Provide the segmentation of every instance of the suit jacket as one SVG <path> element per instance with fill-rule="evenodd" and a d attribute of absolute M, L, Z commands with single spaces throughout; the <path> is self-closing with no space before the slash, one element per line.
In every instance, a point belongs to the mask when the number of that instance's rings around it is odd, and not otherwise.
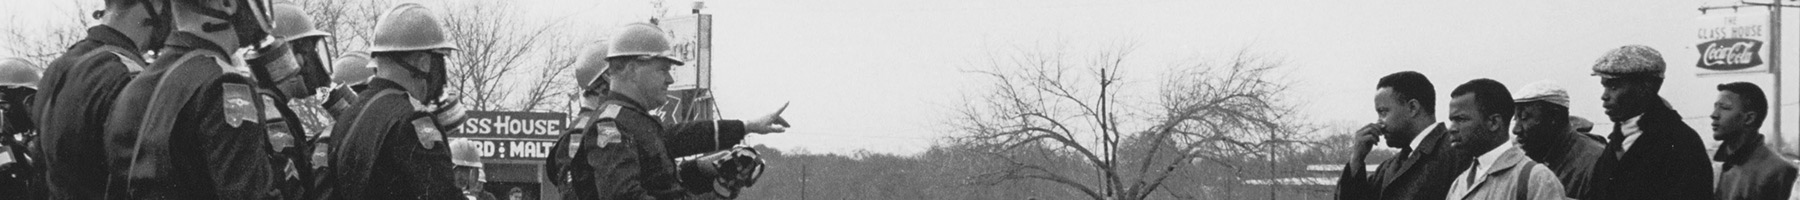
<path fill-rule="evenodd" d="M 1452 191 L 1448 199 L 1473 200 L 1552 199 L 1563 199 L 1565 193 L 1561 183 L 1553 171 L 1541 164 L 1536 164 L 1525 156 L 1524 152 L 1515 147 L 1508 147 L 1492 166 L 1478 175 L 1486 177 L 1477 183 L 1471 184 L 1469 192 Z M 1523 177 L 1525 170 L 1530 170 L 1529 177 Z M 1519 191 L 1522 184 L 1528 187 L 1523 191 Z M 1522 193 L 1528 195 L 1524 197 L 1517 196 Z M 1461 178 L 1464 175 L 1452 175 Z M 1519 183 L 1523 180 L 1527 183 Z"/>
<path fill-rule="evenodd" d="M 1420 146 L 1409 155 L 1400 155 L 1382 162 L 1373 175 L 1360 170 L 1354 170 L 1351 165 L 1346 167 L 1338 182 L 1338 199 L 1343 200 L 1357 199 L 1436 200 L 1445 198 L 1455 175 L 1468 166 L 1469 157 L 1460 155 L 1457 151 L 1449 147 L 1451 139 L 1443 124 L 1432 127 L 1432 133 L 1422 138 Z"/>
<path fill-rule="evenodd" d="M 1715 191 L 1717 199 L 1728 200 L 1768 199 L 1773 200 L 1788 199 L 1796 176 L 1796 167 L 1790 164 L 1772 150 L 1763 145 L 1763 140 L 1760 134 L 1748 133 L 1750 138 L 1740 141 L 1727 141 L 1736 144 L 1722 146 L 1715 159 L 1723 162 L 1718 185 Z"/>
<path fill-rule="evenodd" d="M 1642 132 L 1636 141 L 1616 161 L 1602 160 L 1597 163 L 1596 171 L 1599 183 L 1595 186 L 1603 188 L 1592 196 L 1602 199 L 1712 199 L 1712 169 L 1703 144 L 1699 135 L 1682 121 L 1680 115 L 1665 104 L 1652 104 L 1637 122 Z M 1616 124 L 1612 132 L 1620 132 L 1619 128 Z"/>

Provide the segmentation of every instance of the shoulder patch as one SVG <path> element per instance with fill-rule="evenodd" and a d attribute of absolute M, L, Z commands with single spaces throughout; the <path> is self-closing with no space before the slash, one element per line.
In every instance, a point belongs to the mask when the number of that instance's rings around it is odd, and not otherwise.
<path fill-rule="evenodd" d="M 616 123 L 610 119 L 594 122 L 595 142 L 594 144 L 598 147 L 604 147 L 622 142 L 622 132 L 617 127 Z"/>
<path fill-rule="evenodd" d="M 249 85 L 237 83 L 223 83 L 221 94 L 221 108 L 225 115 L 227 124 L 234 128 L 240 126 L 244 123 L 252 123 L 257 122 L 260 116 L 259 111 L 254 104 L 256 100 L 254 97 L 254 91 Z"/>
<path fill-rule="evenodd" d="M 421 117 L 410 121 L 414 128 L 421 146 L 427 149 L 434 149 L 437 143 L 444 140 L 442 133 L 439 131 L 435 121 L 428 117 Z"/>

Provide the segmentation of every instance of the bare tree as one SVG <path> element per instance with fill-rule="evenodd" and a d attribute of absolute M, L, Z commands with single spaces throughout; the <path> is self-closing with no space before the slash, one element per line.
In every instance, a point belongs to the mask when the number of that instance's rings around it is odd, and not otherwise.
<path fill-rule="evenodd" d="M 566 75 L 574 65 L 581 51 L 573 51 L 569 49 L 582 49 L 579 44 L 596 44 L 596 42 L 571 42 L 576 40 L 566 36 L 552 36 L 546 40 L 553 41 L 545 43 L 545 49 L 560 49 L 552 51 L 543 51 L 544 57 L 538 60 L 539 67 L 528 87 L 515 105 L 521 106 L 516 110 L 539 112 L 547 112 L 566 111 L 567 107 L 556 107 L 560 105 L 564 105 L 570 101 L 572 95 L 579 91 L 575 87 L 577 81 Z"/>
<path fill-rule="evenodd" d="M 320 30 L 333 34 L 330 44 L 326 47 L 325 52 L 340 54 L 347 51 L 361 51 L 366 49 L 369 39 L 373 32 L 372 28 L 380 15 L 394 4 L 388 0 L 346 1 L 342 0 L 301 0 L 296 2 L 314 19 L 314 26 Z"/>
<path fill-rule="evenodd" d="M 1129 68 L 1127 62 L 1135 47 L 1129 45 L 1116 49 L 1068 56 L 1062 51 L 1021 51 L 1016 54 L 990 57 L 984 65 L 990 68 L 976 72 L 993 81 L 993 89 L 962 108 L 958 116 L 950 121 L 961 133 L 956 142 L 973 146 L 1005 163 L 989 172 L 972 178 L 976 184 L 996 184 L 1009 181 L 1032 180 L 1057 183 L 1079 191 L 1094 199 L 1143 199 L 1159 189 L 1178 171 L 1204 161 L 1243 169 L 1242 158 L 1256 156 L 1274 157 L 1270 149 L 1289 148 L 1280 145 L 1305 143 L 1292 138 L 1295 127 L 1290 108 L 1276 101 L 1286 87 L 1269 74 L 1282 63 L 1242 52 L 1221 64 L 1178 65 L 1162 80 L 1154 99 L 1137 100 L 1124 95 L 1128 80 L 1121 72 Z M 1073 160 L 1085 167 L 1071 170 L 1056 160 Z M 1132 145 L 1121 150 L 1121 144 Z"/>
<path fill-rule="evenodd" d="M 461 102 L 472 110 L 515 110 L 523 107 L 508 107 L 503 103 L 514 90 L 505 77 L 513 72 L 526 69 L 520 65 L 530 62 L 529 57 L 540 51 L 570 51 L 566 49 L 548 49 L 543 46 L 556 26 L 552 23 L 529 21 L 516 15 L 526 11 L 517 9 L 507 2 L 496 0 L 453 1 L 445 13 L 455 13 L 445 17 L 444 26 L 460 49 L 452 58 L 452 68 L 448 71 L 451 81 L 447 89 L 461 95 Z"/>
<path fill-rule="evenodd" d="M 91 14 L 102 7 L 88 1 L 72 1 L 67 4 L 54 8 L 53 17 L 48 17 L 49 21 L 39 24 L 28 24 L 22 21 L 23 18 L 17 16 L 7 17 L 5 26 L 0 26 L 5 31 L 0 31 L 0 41 L 6 41 L 3 46 L 7 56 L 14 56 L 21 57 L 38 66 L 43 67 L 66 51 L 68 47 L 86 37 L 86 30 L 90 25 L 97 24 L 97 20 Z"/>

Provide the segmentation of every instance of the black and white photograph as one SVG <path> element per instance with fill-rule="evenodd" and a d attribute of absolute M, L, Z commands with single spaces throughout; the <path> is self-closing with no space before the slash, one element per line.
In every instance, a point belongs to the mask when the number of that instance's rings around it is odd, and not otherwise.
<path fill-rule="evenodd" d="M 1800 0 L 1482 1 L 1040 0 L 8 0 L 0 3 L 0 199 L 37 200 L 550 200 L 667 199 L 821 200 L 849 199 L 1172 200 L 1207 199 L 1331 200 L 1800 200 L 1800 45 Z"/>

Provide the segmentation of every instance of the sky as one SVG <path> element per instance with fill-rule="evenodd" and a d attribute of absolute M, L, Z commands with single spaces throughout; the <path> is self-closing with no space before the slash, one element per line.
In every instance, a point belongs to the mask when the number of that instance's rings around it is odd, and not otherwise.
<path fill-rule="evenodd" d="M 701 12 L 714 15 L 714 87 L 724 117 L 748 118 L 772 111 L 784 103 L 792 103 L 783 115 L 795 125 L 785 133 L 751 136 L 746 143 L 818 153 L 919 153 L 955 131 L 943 125 L 968 95 L 988 83 L 965 70 L 980 68 L 987 56 L 1019 49 L 1065 45 L 1078 50 L 1136 43 L 1137 48 L 1127 76 L 1152 77 L 1173 64 L 1219 59 L 1243 49 L 1285 59 L 1287 64 L 1281 71 L 1291 85 L 1290 101 L 1312 122 L 1355 125 L 1374 121 L 1372 98 L 1376 79 L 1386 74 L 1408 70 L 1423 72 L 1434 82 L 1444 108 L 1451 88 L 1474 78 L 1496 79 L 1513 89 L 1541 80 L 1555 81 L 1571 92 L 1573 114 L 1602 122 L 1599 79 L 1590 75 L 1592 63 L 1609 49 L 1634 43 L 1659 49 L 1669 66 L 1662 94 L 1712 144 L 1707 118 L 1719 83 L 1747 80 L 1773 90 L 1769 74 L 1696 77 L 1698 7 L 1712 2 L 1679 0 L 1623 1 L 1370 1 L 991 0 L 987 1 L 943 0 L 709 0 Z M 533 17 L 576 20 L 573 34 L 602 36 L 609 28 L 649 16 L 650 2 L 631 0 L 580 1 L 516 0 Z M 1791 147 L 1798 139 L 1795 91 L 1783 94 L 1784 138 Z M 22 13 L 14 19 L 30 21 L 60 0 L 28 0 L 24 5 L 0 8 L 0 12 Z M 1788 58 L 1800 51 L 1800 24 L 1785 26 Z M 1787 89 L 1798 85 L 1799 59 L 1784 63 Z M 669 0 L 671 15 L 684 14 L 691 1 Z M 1784 19 L 1800 23 L 1800 10 L 1789 10 Z M 1767 9 L 1743 8 L 1737 12 L 1760 12 Z M 1708 14 L 1731 13 L 1729 9 Z"/>

